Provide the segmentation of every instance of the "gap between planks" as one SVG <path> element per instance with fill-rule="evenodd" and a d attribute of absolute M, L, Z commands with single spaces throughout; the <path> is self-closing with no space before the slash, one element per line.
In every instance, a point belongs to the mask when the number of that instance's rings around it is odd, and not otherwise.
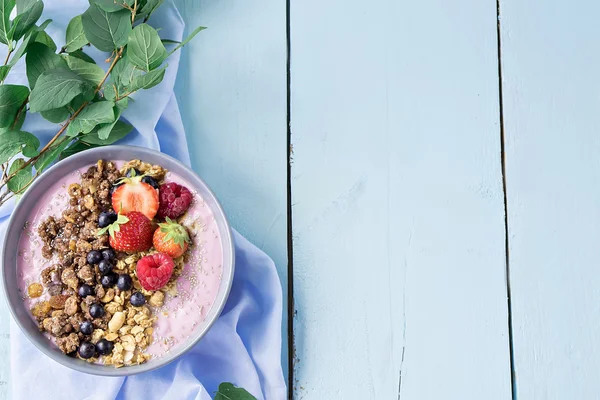
<path fill-rule="evenodd" d="M 293 393 L 295 373 L 294 367 L 296 358 L 296 354 L 294 330 L 295 307 L 294 303 L 293 266 L 293 253 L 292 200 L 291 177 L 291 167 L 293 152 L 291 138 L 291 29 L 290 6 L 290 0 L 286 0 L 286 61 L 287 113 L 287 126 L 286 130 L 287 140 L 286 144 L 287 158 L 287 235 L 288 239 L 287 243 L 288 265 L 288 299 L 287 303 L 288 323 L 288 395 L 288 400 L 293 400 Z"/>
<path fill-rule="evenodd" d="M 503 86 L 502 63 L 501 34 L 501 25 L 500 0 L 496 0 L 497 36 L 498 81 L 500 138 L 501 163 L 504 215 L 505 245 L 505 277 L 506 281 L 508 326 L 511 387 L 512 399 L 516 400 L 516 380 L 514 362 L 514 349 L 512 307 L 510 277 L 510 257 L 508 207 L 507 190 L 506 163 L 504 118 L 503 99 Z"/>

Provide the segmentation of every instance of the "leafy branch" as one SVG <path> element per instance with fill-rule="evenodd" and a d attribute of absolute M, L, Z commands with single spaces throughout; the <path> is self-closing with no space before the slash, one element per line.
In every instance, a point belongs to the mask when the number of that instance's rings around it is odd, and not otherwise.
<path fill-rule="evenodd" d="M 203 27 L 198 28 L 180 43 L 160 38 L 156 29 L 146 22 L 165 0 L 90 0 L 90 7 L 81 15 L 75 16 L 67 26 L 64 45 L 59 48 L 45 30 L 52 21 L 48 20 L 38 25 L 44 5 L 42 0 L 0 0 L 0 42 L 8 47 L 4 64 L 0 66 L 0 159 L 0 207 L 12 198 L 21 195 L 38 176 L 55 161 L 87 148 L 112 144 L 130 133 L 133 127 L 120 118 L 128 105 L 130 97 L 140 90 L 149 89 L 159 84 L 164 78 L 167 58 L 191 40 Z M 55 135 L 43 146 L 34 134 L 21 130 L 28 113 L 40 113 L 46 120 L 60 125 Z M 12 68 L 24 56 L 29 86 L 3 84 Z M 89 45 L 109 53 L 106 71 L 84 52 Z M 165 44 L 179 43 L 171 52 L 167 52 Z M 16 17 L 10 19 L 16 8 Z"/>

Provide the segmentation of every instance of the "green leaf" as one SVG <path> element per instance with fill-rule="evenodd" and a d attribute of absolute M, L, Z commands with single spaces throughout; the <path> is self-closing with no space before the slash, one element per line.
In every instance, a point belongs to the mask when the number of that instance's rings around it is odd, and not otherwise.
<path fill-rule="evenodd" d="M 22 15 L 17 15 L 11 23 L 11 27 L 7 34 L 7 36 L 9 40 L 9 48 L 12 48 L 13 44 L 13 39 L 17 26 L 19 23 L 22 17 Z"/>
<path fill-rule="evenodd" d="M 24 146 L 28 147 L 30 149 L 39 147 L 39 139 L 30 133 L 22 131 L 18 131 L 8 131 L 0 133 L 0 164 L 4 163 L 20 152 L 21 152 Z"/>
<path fill-rule="evenodd" d="M 22 13 L 17 14 L 21 17 L 16 24 L 13 20 L 13 24 L 16 26 L 12 38 L 13 40 L 17 41 L 21 38 L 33 28 L 38 20 L 41 16 L 44 8 L 44 5 L 42 1 L 38 1 L 34 3 Z"/>
<path fill-rule="evenodd" d="M 140 8 L 139 14 L 145 16 L 145 20 L 147 20 L 150 16 L 158 7 L 164 3 L 164 0 L 147 0 L 144 2 L 145 3 L 140 5 L 139 10 Z"/>
<path fill-rule="evenodd" d="M 16 173 L 7 183 L 8 189 L 15 193 L 19 192 L 24 189 L 32 182 L 32 166 L 30 165 L 24 168 L 22 167 L 25 163 L 24 159 L 18 157 L 12 164 L 9 170 L 9 175 Z"/>
<path fill-rule="evenodd" d="M 197 28 L 186 38 L 167 55 L 169 56 L 171 55 L 181 48 L 187 44 L 201 31 L 206 29 L 206 27 L 201 26 Z"/>
<path fill-rule="evenodd" d="M 107 123 L 100 125 L 98 125 L 97 130 L 98 139 L 101 140 L 107 140 L 120 117 L 122 111 L 120 107 L 115 106 L 114 109 L 115 114 L 113 122 Z"/>
<path fill-rule="evenodd" d="M 116 106 L 120 111 L 121 112 L 125 110 L 128 107 L 129 99 L 128 97 L 125 97 L 120 100 L 116 102 Z"/>
<path fill-rule="evenodd" d="M 160 66 L 166 57 L 167 53 L 156 30 L 147 24 L 140 24 L 130 32 L 127 50 L 127 56 L 132 64 L 146 72 L 153 70 Z"/>
<path fill-rule="evenodd" d="M 99 147 L 100 146 L 87 144 L 79 141 L 76 141 L 63 151 L 60 155 L 60 159 L 63 159 L 79 152 L 90 149 L 95 147 Z"/>
<path fill-rule="evenodd" d="M 18 14 L 22 14 L 25 11 L 30 7 L 35 4 L 39 0 L 16 0 L 16 5 Z"/>
<path fill-rule="evenodd" d="M 29 89 L 25 86 L 4 84 L 6 85 L 0 85 L 0 127 L 7 127 L 14 123 L 15 118 L 18 111 L 24 103 L 29 95 Z"/>
<path fill-rule="evenodd" d="M 134 78 L 128 87 L 128 91 L 132 92 L 136 91 L 140 89 L 149 89 L 159 84 L 164 78 L 165 70 L 167 66 L 165 66 L 157 70 L 152 71 L 148 73 Z"/>
<path fill-rule="evenodd" d="M 91 0 L 91 3 L 95 4 L 104 11 L 111 12 L 119 11 L 125 9 L 125 6 L 131 6 L 134 4 L 134 0 Z"/>
<path fill-rule="evenodd" d="M 38 32 L 36 37 L 34 41 L 36 43 L 40 43 L 48 47 L 54 52 L 56 52 L 57 48 L 56 44 L 55 43 L 51 37 L 44 31 L 39 31 L 41 32 Z"/>
<path fill-rule="evenodd" d="M 43 73 L 38 79 L 35 87 L 30 94 L 30 112 L 38 112 L 50 110 L 62 107 L 66 105 L 78 95 L 83 94 L 85 98 L 92 98 L 94 94 L 92 87 L 80 76 L 69 70 L 63 68 Z"/>
<path fill-rule="evenodd" d="M 52 146 L 39 157 L 34 164 L 37 172 L 41 173 L 50 165 L 54 162 L 70 143 L 70 140 L 64 138 L 61 142 L 57 143 Z"/>
<path fill-rule="evenodd" d="M 38 151 L 40 144 L 40 143 L 39 139 L 35 136 L 30 134 L 30 135 L 22 150 L 23 155 L 27 157 L 34 157 L 39 155 L 39 151 Z"/>
<path fill-rule="evenodd" d="M 221 383 L 215 396 L 214 400 L 255 400 L 257 399 L 244 389 L 236 387 L 230 383 Z"/>
<path fill-rule="evenodd" d="M 46 72 L 49 72 L 61 67 L 66 69 L 67 65 L 64 59 L 55 53 L 48 47 L 40 43 L 31 43 L 29 46 L 26 57 L 26 72 L 30 87 L 34 88 L 40 75 Z"/>
<path fill-rule="evenodd" d="M 13 67 L 23 55 L 28 50 L 29 44 L 35 42 L 37 36 L 53 21 L 49 19 L 42 23 L 39 27 L 32 29 L 29 34 L 27 34 L 21 44 L 13 55 L 8 65 Z"/>
<path fill-rule="evenodd" d="M 66 56 L 65 58 L 68 65 L 71 70 L 72 71 L 95 86 L 99 85 L 104 77 L 105 73 L 103 69 L 95 63 L 91 63 L 87 62 L 75 57 L 70 56 Z"/>
<path fill-rule="evenodd" d="M 8 45 L 11 49 L 12 43 L 9 45 L 10 40 L 9 37 L 9 32 L 11 28 L 10 15 L 15 6 L 15 0 L 0 0 L 0 42 Z"/>
<path fill-rule="evenodd" d="M 83 27 L 85 35 L 92 44 L 100 50 L 105 51 L 112 51 L 127 44 L 128 36 L 132 29 L 131 18 L 131 12 L 125 9 L 110 13 L 101 9 L 95 5 L 91 5 L 82 16 Z"/>
<path fill-rule="evenodd" d="M 14 123 L 4 128 L 0 128 L 1 129 L 3 129 L 3 131 L 14 130 L 20 130 L 24 123 L 27 115 L 26 109 L 22 109 L 24 110 L 17 112 L 19 113 L 17 119 L 16 123 Z"/>
<path fill-rule="evenodd" d="M 79 15 L 71 19 L 67 27 L 66 34 L 66 43 L 64 47 L 65 51 L 71 53 L 80 49 L 84 46 L 89 42 L 85 35 L 84 29 L 83 28 L 82 17 L 83 16 Z"/>
<path fill-rule="evenodd" d="M 3 65 L 5 66 L 0 66 L 0 81 L 2 81 L 3 82 L 6 78 L 11 68 L 11 66 L 7 65 Z"/>
<path fill-rule="evenodd" d="M 55 109 L 41 112 L 41 116 L 45 119 L 53 123 L 59 123 L 64 121 L 70 117 L 70 110 L 66 107 L 63 107 Z"/>
<path fill-rule="evenodd" d="M 127 54 L 125 54 L 117 63 L 113 69 L 111 75 L 119 90 L 129 85 L 133 79 L 144 74 L 141 70 L 135 68 L 135 66 L 130 62 Z"/>
<path fill-rule="evenodd" d="M 179 44 L 182 42 L 178 41 L 169 39 L 161 39 L 161 41 L 164 45 L 169 44 Z"/>
<path fill-rule="evenodd" d="M 94 130 L 85 136 L 81 137 L 81 141 L 89 144 L 100 145 L 109 145 L 114 143 L 128 135 L 132 130 L 133 126 L 121 120 L 117 120 L 114 124 L 107 124 L 107 126 L 112 126 L 107 137 L 103 139 L 100 139 L 99 134 L 99 130 L 103 128 L 105 125 L 102 126 L 102 128 Z"/>
<path fill-rule="evenodd" d="M 101 101 L 96 103 L 93 103 L 84 108 L 80 114 L 70 123 L 67 131 L 67 135 L 72 137 L 80 133 L 90 133 L 98 124 L 109 123 L 115 122 L 114 103 L 107 101 Z"/>
<path fill-rule="evenodd" d="M 78 58 L 89 63 L 95 63 L 95 60 L 84 52 L 85 51 L 80 50 L 76 50 L 76 51 L 70 53 L 69 55 L 72 57 Z"/>

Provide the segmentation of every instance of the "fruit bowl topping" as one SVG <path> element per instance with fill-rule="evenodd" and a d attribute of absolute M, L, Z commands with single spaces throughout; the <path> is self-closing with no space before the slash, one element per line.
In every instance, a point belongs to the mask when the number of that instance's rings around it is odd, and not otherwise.
<path fill-rule="evenodd" d="M 152 291 L 159 290 L 167 284 L 173 272 L 174 266 L 173 259 L 167 254 L 159 252 L 144 257 L 138 260 L 136 267 L 136 275 L 141 285 L 145 290 Z"/>
<path fill-rule="evenodd" d="M 158 227 L 154 233 L 153 238 L 153 243 L 156 250 L 167 254 L 173 258 L 177 258 L 184 254 L 187 249 L 190 242 L 190 238 L 187 230 L 181 225 L 173 221 L 168 217 L 166 217 L 166 223 L 158 223 Z"/>
<path fill-rule="evenodd" d="M 164 219 L 167 217 L 175 219 L 184 214 L 189 207 L 192 201 L 192 193 L 185 187 L 173 182 L 172 182 L 161 185 L 159 190 L 160 196 L 160 206 L 157 214 L 159 218 Z"/>
<path fill-rule="evenodd" d="M 115 212 L 122 214 L 126 214 L 133 211 L 137 211 L 142 213 L 151 220 L 155 217 L 159 208 L 159 196 L 158 192 L 153 185 L 145 182 L 143 175 L 137 175 L 134 171 L 130 177 L 121 178 L 118 182 L 119 185 L 112 194 L 112 205 Z"/>
<path fill-rule="evenodd" d="M 119 215 L 116 222 L 98 231 L 97 235 L 101 235 L 108 232 L 110 236 L 109 241 L 111 247 L 115 250 L 129 253 L 147 251 L 152 247 L 153 236 L 155 228 L 151 220 L 141 212 L 133 211 L 123 215 Z"/>

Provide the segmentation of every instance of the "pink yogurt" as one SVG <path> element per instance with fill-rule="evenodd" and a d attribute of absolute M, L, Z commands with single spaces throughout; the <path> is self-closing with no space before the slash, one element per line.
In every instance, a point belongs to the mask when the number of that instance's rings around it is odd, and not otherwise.
<path fill-rule="evenodd" d="M 165 178 L 165 182 L 174 182 L 187 187 L 194 193 L 194 200 L 181 223 L 189 229 L 194 243 L 190 250 L 190 257 L 177 281 L 177 294 L 167 294 L 164 306 L 152 310 L 158 319 L 154 326 L 154 340 L 145 352 L 155 358 L 167 353 L 174 347 L 185 343 L 195 330 L 204 325 L 206 316 L 213 305 L 221 283 L 223 252 L 219 231 L 212 211 L 204 202 L 202 198 L 187 181 L 169 171 Z M 36 302 L 50 298 L 47 293 L 36 299 L 31 299 L 26 296 L 28 285 L 34 282 L 41 282 L 40 275 L 42 270 L 57 262 L 57 259 L 48 260 L 43 257 L 41 251 L 43 243 L 37 234 L 37 227 L 50 216 L 59 217 L 68 204 L 67 188 L 71 183 L 80 182 L 80 177 L 92 164 L 66 176 L 54 184 L 38 202 L 37 206 L 31 210 L 25 227 L 19 242 L 17 267 L 19 280 L 19 289 L 28 311 Z M 125 161 L 116 161 L 117 167 L 123 165 Z"/>

